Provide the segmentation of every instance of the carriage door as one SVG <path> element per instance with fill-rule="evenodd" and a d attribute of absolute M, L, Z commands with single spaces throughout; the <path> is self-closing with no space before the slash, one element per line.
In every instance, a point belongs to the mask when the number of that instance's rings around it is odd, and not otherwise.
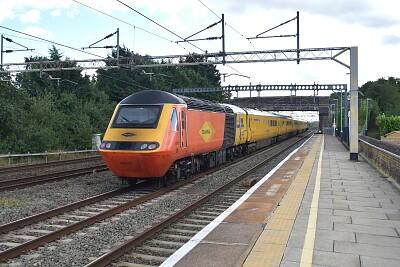
<path fill-rule="evenodd" d="M 247 137 L 245 131 L 246 131 L 245 128 L 246 130 L 244 123 L 244 116 L 241 116 L 239 122 L 239 128 L 240 126 L 239 130 L 240 140 L 241 143 L 246 142 Z"/>
<path fill-rule="evenodd" d="M 183 109 L 180 114 L 181 128 L 180 126 L 181 130 L 180 136 L 181 142 L 181 146 L 182 148 L 186 148 L 187 146 L 187 114 Z"/>

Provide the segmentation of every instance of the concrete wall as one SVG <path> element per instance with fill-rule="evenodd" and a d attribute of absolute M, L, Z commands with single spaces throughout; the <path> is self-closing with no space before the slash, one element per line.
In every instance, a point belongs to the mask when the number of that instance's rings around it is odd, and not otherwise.
<path fill-rule="evenodd" d="M 400 156 L 393 153 L 387 151 L 383 151 L 383 149 L 379 149 L 376 145 L 372 145 L 368 143 L 363 142 L 363 140 L 359 140 L 359 152 L 371 162 L 377 168 L 392 178 L 396 181 L 397 185 L 400 185 Z"/>

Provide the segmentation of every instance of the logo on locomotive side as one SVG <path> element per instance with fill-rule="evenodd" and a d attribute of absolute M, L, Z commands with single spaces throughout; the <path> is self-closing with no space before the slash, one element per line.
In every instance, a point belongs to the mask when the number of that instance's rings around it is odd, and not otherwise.
<path fill-rule="evenodd" d="M 215 133 L 215 130 L 209 121 L 206 121 L 203 125 L 201 129 L 199 130 L 199 134 L 201 135 L 205 142 L 207 142 L 207 143 L 211 141 Z"/>
<path fill-rule="evenodd" d="M 131 132 L 127 132 L 120 135 L 123 135 L 121 136 L 127 137 L 136 136 L 136 134 Z"/>

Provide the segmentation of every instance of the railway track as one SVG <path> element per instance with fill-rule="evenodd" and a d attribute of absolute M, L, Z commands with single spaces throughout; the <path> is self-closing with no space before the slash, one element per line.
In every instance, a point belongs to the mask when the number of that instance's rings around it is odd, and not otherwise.
<path fill-rule="evenodd" d="M 163 198 L 168 194 L 180 194 L 195 189 L 199 182 L 207 173 L 203 173 L 188 179 L 177 183 L 163 189 L 151 192 L 145 192 L 143 196 L 138 192 L 131 196 L 126 192 L 121 195 L 110 196 L 100 204 L 97 200 L 93 200 L 81 209 L 78 203 L 65 209 L 69 211 L 60 210 L 54 211 L 52 215 L 43 215 L 34 219 L 28 218 L 0 227 L 0 252 L 0 261 L 10 259 L 22 254 L 27 250 L 31 250 L 83 228 L 87 228 L 95 223 L 116 215 L 123 216 L 122 213 L 137 214 L 140 210 L 140 204 L 150 205 L 157 203 L 157 199 Z M 166 220 L 160 222 L 129 240 L 98 259 L 90 263 L 89 266 L 103 266 L 110 263 L 134 247 L 139 245 L 169 225 L 173 223 L 174 227 L 164 233 L 165 240 L 159 238 L 144 244 L 139 250 L 135 251 L 141 262 L 146 262 L 146 257 L 153 257 L 152 253 L 146 256 L 142 251 L 149 251 L 160 250 L 164 258 L 180 247 L 183 243 L 216 217 L 227 207 L 242 195 L 247 189 L 241 188 L 239 180 L 243 180 L 251 172 L 246 172 L 241 176 L 218 188 L 211 194 L 203 197 L 196 202 L 182 209 L 174 214 L 165 214 Z M 183 218 L 187 214 L 208 201 L 212 197 L 232 187 L 237 188 L 222 197 L 228 202 L 219 201 L 219 206 L 212 204 L 207 206 L 214 208 L 205 210 L 201 207 L 195 215 Z M 150 248 L 151 243 L 160 244 L 158 249 Z M 168 240 L 173 236 L 180 238 L 180 242 Z M 264 163 L 256 166 L 252 171 L 264 165 Z M 163 259 L 159 258 L 153 261 L 158 263 Z M 162 244 L 169 248 L 165 251 Z M 274 154 L 269 160 L 279 155 Z M 175 233 L 168 236 L 168 231 Z M 128 260 L 133 263 L 138 260 Z M 179 218 L 183 221 L 176 222 Z M 226 164 L 220 168 L 226 168 Z M 209 173 L 217 171 L 213 169 Z"/>
<path fill-rule="evenodd" d="M 245 194 L 248 188 L 244 187 L 238 182 L 226 192 L 210 200 L 208 195 L 204 201 L 208 201 L 204 205 L 198 204 L 200 206 L 188 207 L 187 211 L 182 211 L 185 215 L 180 215 L 176 214 L 177 218 L 171 219 L 175 222 L 167 222 L 168 226 L 164 226 L 160 224 L 161 231 L 150 229 L 148 233 L 144 233 L 142 237 L 138 236 L 135 241 L 133 240 L 129 242 L 137 243 L 131 250 L 123 254 L 121 258 L 114 260 L 117 255 L 123 253 L 116 249 L 115 255 L 111 252 L 107 254 L 86 266 L 104 266 L 110 264 L 117 266 L 134 266 L 135 264 L 145 266 L 159 266 L 188 241 L 227 209 L 241 197 Z"/>
<path fill-rule="evenodd" d="M 150 198 L 156 196 L 162 192 L 154 193 L 150 187 L 145 188 L 139 188 L 132 191 L 127 188 L 123 188 L 68 205 L 46 212 L 20 220 L 4 225 L 0 226 L 0 260 L 8 259 L 19 255 L 25 251 L 33 249 L 73 232 L 93 224 L 98 221 L 105 219 L 133 206 L 148 200 Z"/>
<path fill-rule="evenodd" d="M 107 171 L 108 167 L 104 164 L 101 165 L 72 170 L 52 173 L 42 175 L 38 175 L 22 178 L 4 181 L 0 181 L 0 191 L 10 190 L 23 187 L 30 186 L 43 183 L 51 182 L 63 179 L 68 179 L 78 177 L 84 175 L 100 172 Z"/>
<path fill-rule="evenodd" d="M 53 167 L 70 165 L 75 164 L 79 164 L 102 160 L 100 156 L 94 156 L 92 157 L 82 158 L 76 159 L 64 160 L 60 161 L 56 161 L 41 163 L 25 165 L 20 165 L 8 167 L 1 167 L 0 170 L 0 175 L 8 174 L 11 173 L 22 172 L 40 169 Z"/>
<path fill-rule="evenodd" d="M 264 166 L 285 151 L 289 149 L 308 136 L 305 137 L 290 145 L 278 152 L 269 156 L 263 161 L 242 174 L 231 180 L 185 208 L 170 216 L 156 225 L 129 240 L 105 254 L 96 260 L 90 263 L 85 267 L 105 266 L 111 263 L 116 266 L 133 266 L 138 265 L 158 266 L 202 229 L 240 198 L 248 189 L 242 187 L 243 182 L 252 174 Z M 219 200 L 212 202 L 211 199 L 219 194 L 222 194 L 218 198 Z M 123 259 L 117 260 L 122 255 Z"/>

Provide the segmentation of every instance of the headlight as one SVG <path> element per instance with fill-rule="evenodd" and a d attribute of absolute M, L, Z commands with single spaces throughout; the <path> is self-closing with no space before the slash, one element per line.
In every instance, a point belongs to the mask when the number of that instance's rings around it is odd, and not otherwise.
<path fill-rule="evenodd" d="M 142 148 L 142 150 L 147 148 L 148 144 L 147 146 L 147 143 L 145 143 L 141 145 L 140 148 L 141 150 Z"/>
<path fill-rule="evenodd" d="M 100 148 L 103 149 L 110 149 L 111 147 L 111 143 L 106 141 L 104 141 L 100 144 Z"/>
<path fill-rule="evenodd" d="M 159 146 L 159 144 L 157 143 L 142 143 L 140 146 L 140 150 L 153 150 L 158 148 Z"/>

